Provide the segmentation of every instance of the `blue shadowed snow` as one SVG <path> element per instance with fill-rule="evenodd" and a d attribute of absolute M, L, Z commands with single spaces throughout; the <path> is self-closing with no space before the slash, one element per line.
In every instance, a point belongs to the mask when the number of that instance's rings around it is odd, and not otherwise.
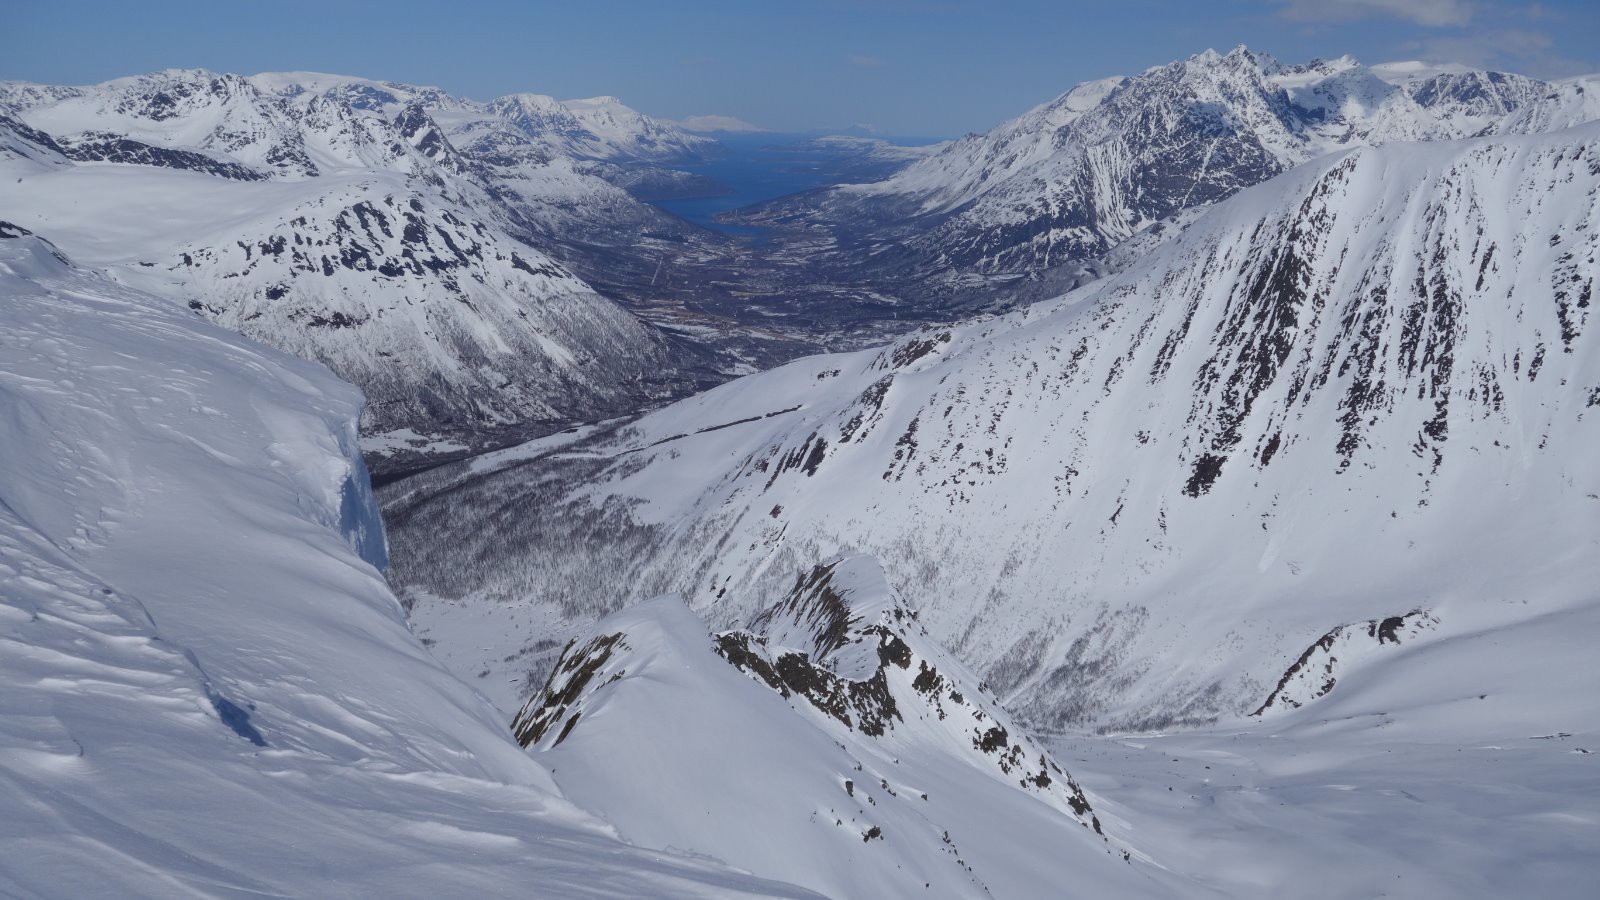
<path fill-rule="evenodd" d="M 388 561 L 386 536 L 379 507 L 372 490 L 370 477 L 359 451 L 349 453 L 352 463 L 352 469 L 341 490 L 340 530 L 346 540 L 362 558 L 381 571 L 387 568 Z"/>
<path fill-rule="evenodd" d="M 222 722 L 237 734 L 260 747 L 268 746 L 258 730 L 251 724 L 249 714 L 246 710 L 222 696 L 213 694 L 211 700 Z"/>

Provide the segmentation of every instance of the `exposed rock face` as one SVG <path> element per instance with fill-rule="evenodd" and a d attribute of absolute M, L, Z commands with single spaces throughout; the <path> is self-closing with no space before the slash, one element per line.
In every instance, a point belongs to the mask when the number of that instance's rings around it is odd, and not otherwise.
<path fill-rule="evenodd" d="M 792 591 L 741 629 L 714 634 L 674 597 L 661 597 L 614 614 L 568 644 L 544 688 L 529 699 L 512 725 L 520 741 L 552 766 L 568 795 L 606 810 L 621 831 L 648 847 L 661 842 L 717 854 L 738 866 L 836 895 L 850 893 L 1025 896 L 1042 884 L 1106 880 L 1136 894 L 1157 889 L 1151 870 L 1127 865 L 1133 854 L 1120 835 L 1108 835 L 1084 791 L 992 699 L 967 669 L 930 640 L 915 612 L 894 597 L 875 559 L 857 556 L 830 560 L 798 578 Z"/>
<path fill-rule="evenodd" d="M 1399 646 L 1438 626 L 1439 620 L 1424 611 L 1416 610 L 1409 613 L 1332 629 L 1307 648 L 1285 672 L 1272 692 L 1251 715 L 1260 716 L 1271 711 L 1299 708 L 1330 693 L 1336 686 L 1340 672 L 1375 650 L 1382 650 L 1386 644 Z"/>

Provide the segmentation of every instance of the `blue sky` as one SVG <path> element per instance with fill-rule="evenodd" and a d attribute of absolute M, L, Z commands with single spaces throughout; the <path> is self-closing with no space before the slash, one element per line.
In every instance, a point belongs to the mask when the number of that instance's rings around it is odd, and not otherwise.
<path fill-rule="evenodd" d="M 1141 70 L 1212 47 L 1223 51 L 1241 42 L 1291 63 L 1349 52 L 1368 62 L 1415 58 L 1460 61 L 1548 77 L 1600 70 L 1600 3 L 1589 0 L 1502 3 L 1485 0 L 1223 0 L 1211 3 L 1132 0 L 1104 3 L 1033 0 L 568 0 L 564 2 L 357 0 L 211 0 L 204 2 L 77 0 L 7 0 L 0 21 L 0 78 L 80 84 L 167 67 L 201 67 L 224 71 L 317 70 L 435 85 L 479 99 L 525 90 L 570 97 L 615 94 L 646 113 L 673 118 L 703 114 L 732 115 L 778 131 L 870 124 L 889 134 L 944 136 L 985 129 L 1083 80 Z"/>

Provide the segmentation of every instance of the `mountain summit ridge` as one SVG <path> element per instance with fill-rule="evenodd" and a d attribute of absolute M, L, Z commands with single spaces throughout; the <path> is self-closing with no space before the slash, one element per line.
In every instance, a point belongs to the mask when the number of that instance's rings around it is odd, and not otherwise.
<path fill-rule="evenodd" d="M 1562 98 L 1562 86 L 1518 75 L 1471 69 L 1402 73 L 1405 67 L 1365 67 L 1351 57 L 1291 66 L 1241 45 L 1226 53 L 1207 51 L 1130 76 L 1084 82 L 983 134 L 969 135 L 880 182 L 842 186 L 766 203 L 737 217 L 742 222 L 804 229 L 833 236 L 838 248 L 837 266 L 865 277 L 908 278 L 926 282 L 933 293 L 960 291 L 974 273 L 1002 284 L 1055 267 L 1094 264 L 1116 245 L 1151 224 L 1216 201 L 1328 152 L 1395 141 L 1446 140 L 1500 132 L 1548 130 L 1553 122 L 1541 109 L 1564 106 L 1573 110 L 1561 122 L 1572 125 L 1584 115 Z"/>

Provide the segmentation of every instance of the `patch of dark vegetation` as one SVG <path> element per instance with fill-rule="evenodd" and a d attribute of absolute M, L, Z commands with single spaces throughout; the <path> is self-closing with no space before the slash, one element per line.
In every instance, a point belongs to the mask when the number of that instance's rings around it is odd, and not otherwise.
<path fill-rule="evenodd" d="M 348 316 L 342 312 L 335 312 L 325 317 L 319 314 L 313 314 L 307 322 L 309 327 L 353 328 L 363 323 L 366 319 L 359 319 Z"/>
<path fill-rule="evenodd" d="M 772 411 L 761 415 L 749 417 L 698 429 L 692 433 L 695 435 L 713 432 L 739 425 L 751 423 L 795 411 L 801 409 L 800 404 L 788 408 Z M 646 449 L 681 440 L 691 436 L 691 433 L 678 433 L 662 438 L 644 446 L 623 451 L 622 454 L 636 453 Z"/>

